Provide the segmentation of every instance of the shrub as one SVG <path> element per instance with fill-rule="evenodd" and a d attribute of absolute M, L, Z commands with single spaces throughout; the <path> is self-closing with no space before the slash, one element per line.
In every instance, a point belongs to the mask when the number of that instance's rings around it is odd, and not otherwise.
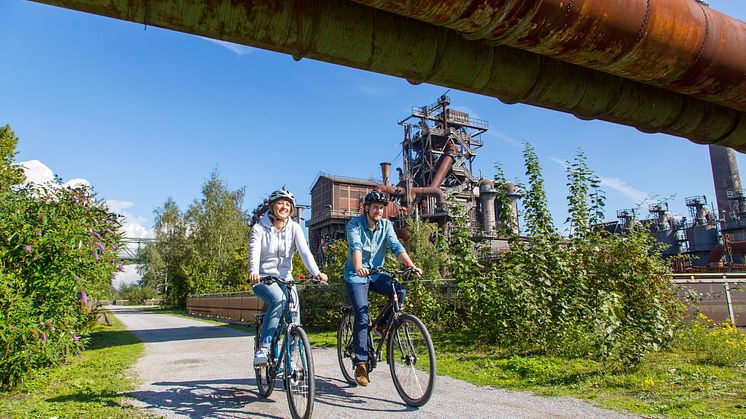
<path fill-rule="evenodd" d="M 120 241 L 118 216 L 108 212 L 101 202 L 97 202 L 89 189 L 84 187 L 72 189 L 51 185 L 40 187 L 28 185 L 13 186 L 6 184 L 0 187 L 0 387 L 11 387 L 17 385 L 36 369 L 62 362 L 67 355 L 75 353 L 81 349 L 92 321 L 87 309 L 88 299 L 101 296 L 108 292 L 114 273 L 120 268 L 116 251 Z M 12 164 L 12 158 L 3 158 L 3 165 Z M 6 168 L 5 173 L 13 172 Z"/>
<path fill-rule="evenodd" d="M 720 366 L 742 366 L 746 364 L 746 334 L 740 332 L 728 323 L 717 323 L 700 312 L 695 320 L 682 327 L 675 346 L 682 351 L 690 352 L 698 363 Z"/>

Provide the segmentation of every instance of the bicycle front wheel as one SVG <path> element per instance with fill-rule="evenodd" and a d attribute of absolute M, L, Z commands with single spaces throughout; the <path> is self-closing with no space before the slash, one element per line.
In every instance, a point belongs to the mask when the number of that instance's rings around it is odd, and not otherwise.
<path fill-rule="evenodd" d="M 354 368 L 352 360 L 354 356 L 352 344 L 353 324 L 354 317 L 352 313 L 344 313 L 341 321 L 338 327 L 337 334 L 337 352 L 339 365 L 343 375 L 348 384 L 355 385 L 356 381 L 354 377 Z"/>
<path fill-rule="evenodd" d="M 261 396 L 266 398 L 270 396 L 273 391 L 275 383 L 275 373 L 271 365 L 271 360 L 264 366 L 254 367 L 256 383 L 257 383 L 259 393 Z M 256 332 L 254 348 L 255 354 L 259 347 L 259 343 L 261 339 L 261 335 L 260 331 L 261 327 L 261 322 L 257 326 L 257 332 Z"/>
<path fill-rule="evenodd" d="M 397 391 L 408 406 L 419 407 L 427 403 L 431 396 L 434 386 L 436 371 L 436 362 L 435 353 L 431 338 L 424 324 L 416 316 L 409 314 L 403 314 L 393 326 L 387 344 L 387 359 L 394 384 Z"/>
<path fill-rule="evenodd" d="M 309 341 L 305 332 L 301 327 L 294 327 L 290 333 L 290 340 L 288 348 L 288 353 L 285 358 L 285 387 L 291 414 L 294 419 L 302 418 L 306 419 L 311 417 L 313 409 L 315 394 L 315 382 L 314 365 Z"/>

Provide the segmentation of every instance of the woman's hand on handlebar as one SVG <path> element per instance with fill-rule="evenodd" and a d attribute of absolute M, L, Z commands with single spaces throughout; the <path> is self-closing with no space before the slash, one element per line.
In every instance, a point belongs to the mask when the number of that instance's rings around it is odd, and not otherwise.
<path fill-rule="evenodd" d="M 323 273 L 319 273 L 318 277 L 321 281 L 322 283 L 326 283 L 328 281 L 328 277 L 325 273 L 321 272 Z"/>
<path fill-rule="evenodd" d="M 253 286 L 254 285 L 259 283 L 261 278 L 259 274 L 250 274 L 250 282 Z"/>

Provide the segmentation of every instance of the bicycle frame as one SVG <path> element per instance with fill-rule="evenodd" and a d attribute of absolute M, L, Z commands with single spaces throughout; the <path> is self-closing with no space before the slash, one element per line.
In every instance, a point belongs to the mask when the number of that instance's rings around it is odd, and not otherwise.
<path fill-rule="evenodd" d="M 376 366 L 378 361 L 382 359 L 382 349 L 387 342 L 393 325 L 395 325 L 403 310 L 401 306 L 395 284 L 395 280 L 398 272 L 388 272 L 396 274 L 392 278 L 391 284 L 392 292 L 392 296 L 381 310 L 376 319 L 368 328 L 368 350 L 369 354 L 368 361 L 368 372 L 370 373 Z M 391 318 L 386 327 L 376 348 L 373 347 L 372 331 L 373 325 L 377 324 L 381 321 L 390 308 L 392 312 Z M 382 273 L 386 273 L 384 270 L 378 270 Z"/>
<path fill-rule="evenodd" d="M 299 308 L 295 300 L 296 294 L 293 290 L 296 283 L 288 281 L 281 281 L 287 286 L 287 302 L 280 317 L 280 321 L 274 334 L 270 345 L 269 362 L 274 379 L 282 373 L 286 376 L 292 375 L 292 371 L 283 371 L 282 364 L 282 360 L 287 357 L 286 364 L 291 365 L 289 357 L 290 351 L 290 333 L 293 327 L 301 325 L 292 321 L 294 316 Z M 257 329 L 262 324 L 257 323 Z M 262 313 L 262 323 L 263 321 L 264 313 Z M 274 281 L 278 278 L 272 278 Z M 282 339 L 282 345 L 279 344 Z"/>

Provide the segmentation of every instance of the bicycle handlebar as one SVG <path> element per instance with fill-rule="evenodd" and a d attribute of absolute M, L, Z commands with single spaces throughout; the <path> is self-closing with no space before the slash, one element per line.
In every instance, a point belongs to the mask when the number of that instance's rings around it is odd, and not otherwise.
<path fill-rule="evenodd" d="M 306 276 L 302 276 L 297 280 L 285 280 L 281 278 L 273 276 L 264 276 L 260 278 L 260 282 L 269 285 L 275 282 L 281 283 L 287 285 L 299 285 L 311 282 L 316 284 L 324 282 L 317 276 L 311 275 Z"/>
<path fill-rule="evenodd" d="M 412 274 L 417 270 L 412 266 L 407 266 L 403 269 L 399 270 L 389 269 L 382 267 L 376 268 L 372 268 L 368 269 L 369 275 L 380 274 L 380 273 L 389 274 L 395 277 L 408 276 Z"/>

